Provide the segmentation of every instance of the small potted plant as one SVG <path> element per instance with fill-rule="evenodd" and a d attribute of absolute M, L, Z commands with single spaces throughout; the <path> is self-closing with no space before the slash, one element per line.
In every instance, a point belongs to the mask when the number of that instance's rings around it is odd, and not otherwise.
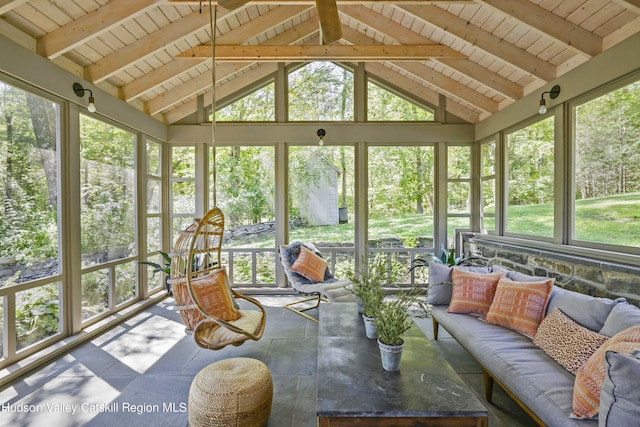
<path fill-rule="evenodd" d="M 154 268 L 152 277 L 155 277 L 156 273 L 161 272 L 165 273 L 165 286 L 169 295 L 172 295 L 172 288 L 170 283 L 171 269 L 171 258 L 166 252 L 158 251 L 164 260 L 164 264 L 159 264 L 154 262 L 148 261 L 143 261 L 139 264 L 144 264 L 152 266 Z"/>
<path fill-rule="evenodd" d="M 412 306 L 417 308 L 416 316 L 420 317 L 424 317 L 428 316 L 428 310 L 418 296 L 425 291 L 419 288 L 415 288 L 407 292 L 402 292 L 395 298 L 383 301 L 379 309 L 375 321 L 379 335 L 378 340 L 383 368 L 388 371 L 394 372 L 399 370 L 402 353 L 404 346 L 404 335 L 411 327 L 413 323 L 409 311 Z"/>
<path fill-rule="evenodd" d="M 347 273 L 347 277 L 351 280 L 353 284 L 350 290 L 356 297 L 356 299 L 361 307 L 361 311 L 365 327 L 367 337 L 374 339 L 379 336 L 375 327 L 375 318 L 385 296 L 385 292 L 382 286 L 384 275 L 383 271 L 373 263 L 370 265 L 363 259 L 363 269 L 358 273 Z"/>

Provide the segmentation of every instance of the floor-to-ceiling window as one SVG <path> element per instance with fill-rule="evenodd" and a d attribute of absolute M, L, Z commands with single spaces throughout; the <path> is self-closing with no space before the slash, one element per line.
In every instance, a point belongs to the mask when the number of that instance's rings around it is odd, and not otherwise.
<path fill-rule="evenodd" d="M 507 170 L 507 192 L 506 233 L 511 233 L 544 238 L 554 238 L 554 175 L 555 171 L 554 164 L 555 125 L 554 115 L 535 122 L 508 132 L 506 142 Z"/>
<path fill-rule="evenodd" d="M 163 221 L 163 169 L 162 165 L 163 153 L 162 145 L 158 142 L 151 140 L 147 140 L 145 154 L 146 169 L 145 173 L 146 187 L 146 209 L 145 213 L 146 221 L 146 244 L 147 260 L 162 265 L 168 262 L 158 253 L 163 250 L 163 233 L 162 229 Z M 154 267 L 148 266 L 147 275 L 147 282 L 149 291 L 162 287 L 165 277 L 159 271 L 154 272 Z"/>
<path fill-rule="evenodd" d="M 13 85 L 0 82 L 0 190 L 3 202 L 0 209 L 0 321 L 2 337 L 0 347 L 4 360 L 16 359 L 16 355 L 43 345 L 50 339 L 63 333 L 60 310 L 62 298 L 60 238 L 60 154 L 60 104 Z"/>
<path fill-rule="evenodd" d="M 170 178 L 171 202 L 172 245 L 176 241 L 179 231 L 187 227 L 193 220 L 196 215 L 196 146 L 173 146 L 171 153 L 171 174 Z"/>
<path fill-rule="evenodd" d="M 481 196 L 480 215 L 480 223 L 481 231 L 494 232 L 496 231 L 496 166 L 496 143 L 494 139 L 482 142 L 480 148 L 480 183 Z"/>
<path fill-rule="evenodd" d="M 290 224 L 289 236 L 291 241 L 300 241 L 311 242 L 322 248 L 326 257 L 330 257 L 331 266 L 337 276 L 343 277 L 353 267 L 354 239 L 354 146 L 324 146 L 298 146 L 290 148 L 288 161 L 289 175 L 289 199 L 288 204 Z"/>
<path fill-rule="evenodd" d="M 638 218 L 638 207 L 640 203 L 640 81 L 627 82 L 621 87 L 606 90 L 576 105 L 574 109 L 574 190 L 574 221 L 573 238 L 581 244 L 590 246 L 609 245 L 636 247 L 640 246 L 640 222 Z"/>
<path fill-rule="evenodd" d="M 387 263 L 392 267 L 387 270 L 391 273 L 390 282 L 408 283 L 410 279 L 408 272 L 412 261 L 411 254 L 425 250 L 432 251 L 434 246 L 435 191 L 434 170 L 435 155 L 433 146 L 407 145 L 390 146 L 373 146 L 368 149 L 368 243 L 371 248 L 386 248 L 383 253 L 388 253 Z"/>
<path fill-rule="evenodd" d="M 472 150 L 470 145 L 461 146 L 453 145 L 448 145 L 447 150 L 447 239 L 448 245 L 452 246 L 455 239 L 456 230 L 471 230 L 471 154 Z"/>
<path fill-rule="evenodd" d="M 80 158 L 81 214 L 82 276 L 82 318 L 86 320 L 114 310 L 121 304 L 137 297 L 136 259 L 137 250 L 136 239 L 136 161 L 135 150 L 136 138 L 135 134 L 109 123 L 81 114 L 80 119 Z"/>
<path fill-rule="evenodd" d="M 215 162 L 213 156 L 214 150 L 210 150 L 210 203 L 213 207 L 214 203 L 222 210 L 225 217 L 225 238 L 223 242 L 223 264 L 229 267 L 229 276 L 234 284 L 242 286 L 250 285 L 275 285 L 275 264 L 276 260 L 275 247 L 275 155 L 273 146 L 228 146 L 215 148 Z M 213 169 L 215 165 L 216 170 L 214 187 Z"/>

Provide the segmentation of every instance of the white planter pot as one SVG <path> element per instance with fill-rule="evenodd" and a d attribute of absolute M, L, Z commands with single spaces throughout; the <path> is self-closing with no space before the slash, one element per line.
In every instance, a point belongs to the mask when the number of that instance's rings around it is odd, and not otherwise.
<path fill-rule="evenodd" d="M 379 336 L 378 331 L 375 325 L 375 318 L 372 318 L 362 315 L 365 327 L 365 330 L 367 338 L 373 339 L 377 339 Z"/>
<path fill-rule="evenodd" d="M 401 358 L 404 347 L 404 342 L 400 345 L 396 346 L 392 346 L 384 344 L 378 338 L 378 342 L 381 356 L 382 366 L 387 371 L 394 372 L 400 370 L 400 366 Z"/>

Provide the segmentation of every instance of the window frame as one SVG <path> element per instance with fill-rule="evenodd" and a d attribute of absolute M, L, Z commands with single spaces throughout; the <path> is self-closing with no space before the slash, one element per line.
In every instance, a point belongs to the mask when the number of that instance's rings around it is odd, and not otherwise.
<path fill-rule="evenodd" d="M 567 102 L 566 113 L 567 118 L 566 123 L 568 139 L 567 158 L 567 221 L 566 240 L 568 245 L 601 251 L 619 252 L 623 255 L 640 255 L 640 247 L 631 246 L 582 240 L 575 238 L 576 220 L 576 183 L 575 179 L 576 167 L 576 157 L 577 153 L 576 144 L 576 111 L 578 107 L 605 95 L 620 89 L 633 83 L 640 82 L 640 72 L 636 72 L 629 75 L 612 81 L 607 84 L 579 96 Z"/>

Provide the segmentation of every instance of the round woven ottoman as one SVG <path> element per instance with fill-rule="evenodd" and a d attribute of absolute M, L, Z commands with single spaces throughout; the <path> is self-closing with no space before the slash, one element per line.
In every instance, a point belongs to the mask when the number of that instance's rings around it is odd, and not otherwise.
<path fill-rule="evenodd" d="M 231 358 L 216 362 L 202 369 L 195 377 L 190 387 L 188 403 L 188 418 L 191 426 L 207 426 L 262 427 L 267 423 L 271 410 L 273 391 L 272 376 L 267 366 L 259 360 L 248 358 Z"/>

